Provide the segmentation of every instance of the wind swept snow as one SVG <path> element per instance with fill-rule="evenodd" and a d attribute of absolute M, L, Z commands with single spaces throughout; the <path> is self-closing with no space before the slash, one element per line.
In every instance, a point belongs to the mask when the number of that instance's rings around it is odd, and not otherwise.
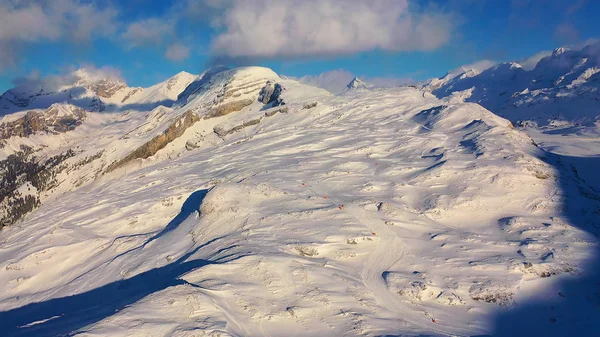
<path fill-rule="evenodd" d="M 77 333 L 82 336 L 287 336 L 480 335 L 494 332 L 494 315 L 518 307 L 533 295 L 578 272 L 591 255 L 594 239 L 563 216 L 564 197 L 559 186 L 560 178 L 550 155 L 538 148 L 528 136 L 477 104 L 444 102 L 414 88 L 348 91 L 338 96 L 278 76 L 265 68 L 246 68 L 200 76 L 179 97 L 178 105 L 137 117 L 121 117 L 131 139 L 126 148 L 106 139 L 112 160 L 158 134 L 160 128 L 145 129 L 161 115 L 168 120 L 190 110 L 202 117 L 178 138 L 151 157 L 102 176 L 44 204 L 21 221 L 0 231 L 0 331 L 9 336 L 48 336 Z M 282 85 L 286 111 L 258 102 L 258 94 L 268 81 Z M 218 125 L 239 128 L 218 138 L 215 132 Z M 225 112 L 221 107 L 249 100 Z M 108 136 L 104 123 L 96 135 Z M 551 320 L 536 323 L 552 328 Z"/>

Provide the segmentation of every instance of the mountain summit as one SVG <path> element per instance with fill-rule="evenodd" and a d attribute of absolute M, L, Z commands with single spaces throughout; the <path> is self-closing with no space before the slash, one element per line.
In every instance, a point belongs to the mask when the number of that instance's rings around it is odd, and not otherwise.
<path fill-rule="evenodd" d="M 346 87 L 347 91 L 348 90 L 367 89 L 368 88 L 366 83 L 361 80 L 357 77 L 354 78 L 354 79 L 350 81 Z"/>

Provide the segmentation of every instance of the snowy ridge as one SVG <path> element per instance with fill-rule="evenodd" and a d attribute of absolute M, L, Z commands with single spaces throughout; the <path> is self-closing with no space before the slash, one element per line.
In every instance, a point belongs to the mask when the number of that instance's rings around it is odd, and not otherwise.
<path fill-rule="evenodd" d="M 463 97 L 466 101 L 479 103 L 494 112 L 515 122 L 530 120 L 540 126 L 565 124 L 588 126 L 600 116 L 600 112 L 595 108 L 600 100 L 598 69 L 600 65 L 600 44 L 596 43 L 577 50 L 570 50 L 566 48 L 558 48 L 552 54 L 540 60 L 534 69 L 526 71 L 518 63 L 510 62 L 497 65 L 479 73 L 468 71 L 451 73 L 440 79 L 432 79 L 424 87 L 440 98 L 453 97 Z M 459 94 L 469 90 L 467 94 Z"/>
<path fill-rule="evenodd" d="M 554 279 L 576 273 L 592 253 L 593 239 L 564 216 L 559 174 L 550 155 L 538 148 L 528 136 L 478 104 L 443 101 L 414 88 L 350 91 L 339 96 L 283 78 L 266 68 L 252 67 L 210 71 L 198 77 L 179 95 L 176 104 L 146 111 L 91 114 L 79 128 L 43 142 L 51 145 L 40 153 L 62 152 L 73 147 L 75 155 L 65 160 L 68 171 L 60 171 L 58 188 L 39 207 L 21 221 L 0 231 L 0 282 L 6 285 L 0 296 L 0 329 L 9 335 L 49 336 L 80 331 L 84 335 L 260 336 L 369 335 L 477 335 L 493 333 L 490 317 L 500 308 L 511 309 L 535 293 L 551 290 Z M 202 118 L 149 157 L 137 159 L 109 173 L 105 167 L 159 136 L 188 112 Z M 258 99 L 264 88 L 280 84 L 282 105 L 266 104 Z M 577 207 L 599 211 L 598 201 L 591 197 Z M 546 318 L 541 329 L 559 329 Z M 25 139 L 31 143 L 49 135 L 36 135 Z M 235 131 L 218 136 L 219 126 Z"/>
<path fill-rule="evenodd" d="M 84 69 L 79 69 L 66 76 L 28 82 L 9 90 L 0 96 L 0 116 L 35 109 L 46 109 L 52 105 L 62 103 L 75 105 L 88 111 L 121 111 L 129 109 L 141 110 L 155 107 L 159 105 L 170 106 L 176 101 L 177 97 L 197 76 L 186 72 L 182 72 L 165 81 L 148 88 L 129 88 L 124 80 L 101 76 L 89 72 Z"/>

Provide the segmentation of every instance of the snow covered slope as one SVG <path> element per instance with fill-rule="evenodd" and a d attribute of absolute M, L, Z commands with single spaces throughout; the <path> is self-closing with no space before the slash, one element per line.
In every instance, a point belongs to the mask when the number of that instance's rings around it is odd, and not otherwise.
<path fill-rule="evenodd" d="M 479 335 L 497 332 L 496 315 L 524 307 L 534 296 L 562 301 L 556 290 L 560 283 L 587 272 L 586 263 L 592 263 L 597 243 L 591 230 L 600 208 L 598 195 L 568 168 L 563 169 L 558 158 L 539 149 L 526 134 L 512 128 L 511 123 L 476 104 L 443 102 L 426 92 L 410 88 L 379 90 L 351 90 L 339 96 L 280 77 L 267 68 L 246 68 L 209 71 L 197 78 L 180 94 L 176 105 L 135 112 L 93 113 L 77 128 L 47 141 L 48 134 L 10 138 L 9 143 L 50 144 L 39 153 L 63 153 L 72 148 L 52 192 L 33 213 L 0 233 L 0 327 L 7 336 L 51 336 L 76 333 L 82 336 L 288 336 Z M 562 295 L 583 300 L 581 310 L 564 310 L 560 305 L 531 324 L 540 334 L 575 332 L 598 314 L 584 289 Z M 29 193 L 26 181 L 19 193 Z"/>
<path fill-rule="evenodd" d="M 148 88 L 130 88 L 121 80 L 100 75 L 96 72 L 80 69 L 67 76 L 28 82 L 8 91 L 0 97 L 0 110 L 7 114 L 0 118 L 0 169 L 3 173 L 0 194 L 0 227 L 12 223 L 58 191 L 58 195 L 81 185 L 103 174 L 103 167 L 126 156 L 128 151 L 139 147 L 153 137 L 157 136 L 182 118 L 184 129 L 195 119 L 179 115 L 179 111 L 168 108 L 174 104 L 178 96 L 197 76 L 182 72 L 163 82 Z M 35 191 L 26 195 L 19 193 L 26 182 L 31 183 Z M 132 137 L 128 132 L 138 129 Z M 171 128 L 172 132 L 178 133 L 177 128 Z"/>
<path fill-rule="evenodd" d="M 552 54 L 540 60 L 534 69 L 526 71 L 516 62 L 503 63 L 487 69 L 480 73 L 469 70 L 451 73 L 440 79 L 430 80 L 424 87 L 440 98 L 453 98 L 479 103 L 493 112 L 514 122 L 529 121 L 541 126 L 569 124 L 574 125 L 591 126 L 600 115 L 600 43 L 596 42 L 579 50 L 571 50 L 564 48 L 558 48 Z"/>

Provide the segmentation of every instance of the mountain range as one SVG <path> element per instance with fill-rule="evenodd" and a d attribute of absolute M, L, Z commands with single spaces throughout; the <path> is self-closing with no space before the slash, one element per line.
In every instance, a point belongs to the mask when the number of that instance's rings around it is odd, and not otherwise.
<path fill-rule="evenodd" d="M 470 102 L 476 102 L 497 114 L 509 119 L 514 122 L 543 127 L 569 124 L 573 126 L 594 126 L 600 115 L 600 42 L 575 50 L 564 48 L 557 48 L 548 56 L 541 59 L 533 69 L 525 70 L 517 61 L 498 64 L 482 71 L 475 69 L 463 68 L 449 73 L 442 78 L 429 80 L 423 87 L 440 98 L 453 98 Z"/>
<path fill-rule="evenodd" d="M 0 273 L 0 330 L 7 336 L 106 335 L 238 336 L 259 335 L 331 336 L 452 335 L 564 335 L 590 332 L 598 312 L 597 267 L 600 189 L 594 170 L 598 158 L 567 155 L 545 145 L 573 138 L 552 135 L 553 130 L 598 129 L 598 44 L 578 50 L 557 49 L 528 72 L 516 63 L 501 63 L 485 70 L 461 69 L 416 87 L 374 88 L 355 78 L 340 95 L 292 80 L 263 67 L 212 68 L 197 76 L 184 72 L 149 88 L 130 88 L 121 79 L 94 75 L 83 68 L 61 78 L 25 82 L 0 96 Z M 593 150 L 594 138 L 576 138 Z"/>

